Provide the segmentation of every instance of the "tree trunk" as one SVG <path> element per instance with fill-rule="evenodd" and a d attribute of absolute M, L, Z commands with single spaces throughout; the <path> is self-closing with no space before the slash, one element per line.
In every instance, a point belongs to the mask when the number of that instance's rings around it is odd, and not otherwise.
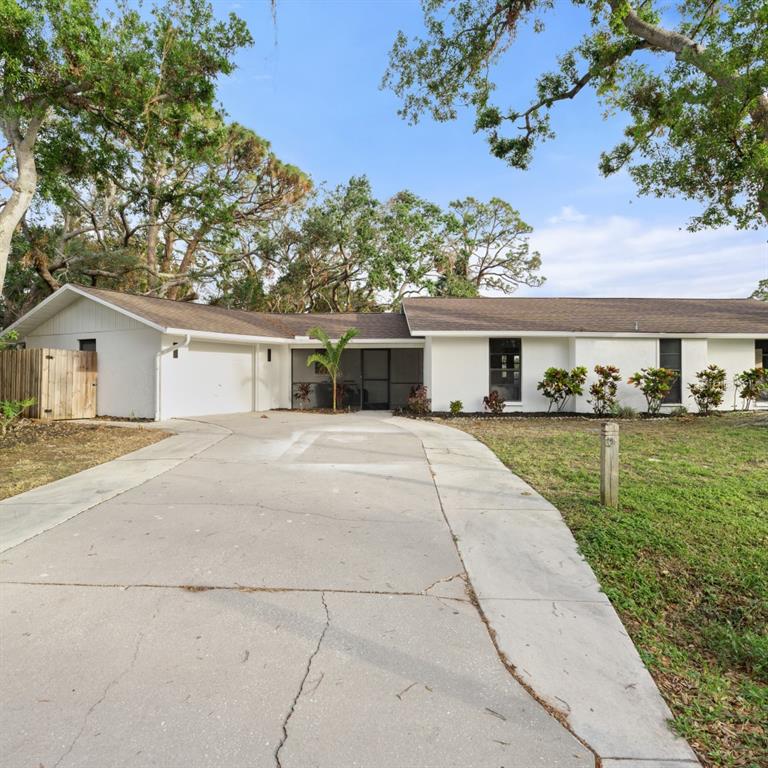
<path fill-rule="evenodd" d="M 2 121 L 2 130 L 13 147 L 17 172 L 17 176 L 10 196 L 0 212 L 0 291 L 4 283 L 13 235 L 21 222 L 30 206 L 36 190 L 37 178 L 37 171 L 34 153 L 35 144 L 38 132 L 45 118 L 45 112 L 41 115 L 31 118 L 27 126 L 26 135 L 23 135 L 19 118 L 7 118 Z"/>
<path fill-rule="evenodd" d="M 754 123 L 760 128 L 763 138 L 764 149 L 768 150 L 768 90 L 759 96 L 755 107 L 752 111 L 750 116 Z M 758 191 L 758 209 L 768 224 L 768 173 L 764 173 L 761 185 Z"/>
<path fill-rule="evenodd" d="M 336 388 L 336 376 L 332 374 L 332 408 L 333 412 L 336 412 L 337 405 Z"/>
<path fill-rule="evenodd" d="M 158 201 L 154 196 L 150 198 L 148 206 L 148 221 L 146 251 L 146 263 L 151 272 L 156 272 L 157 268 L 157 252 L 160 228 L 157 215 Z"/>
<path fill-rule="evenodd" d="M 201 227 L 188 243 L 187 248 L 179 266 L 177 273 L 180 277 L 186 277 L 194 264 L 198 248 L 207 231 L 207 227 Z M 177 299 L 182 284 L 179 284 L 170 288 L 166 296 L 171 299 Z"/>
<path fill-rule="evenodd" d="M 148 218 L 146 252 L 146 263 L 151 273 L 156 273 L 157 269 L 157 255 L 161 225 L 159 218 L 160 213 L 159 204 L 158 189 L 165 172 L 164 168 L 161 165 L 155 172 L 148 186 L 149 195 L 148 208 Z"/>
<path fill-rule="evenodd" d="M 173 260 L 175 240 L 172 228 L 170 224 L 166 227 L 164 240 L 163 257 L 160 267 L 160 271 L 164 273 L 170 272 Z"/>

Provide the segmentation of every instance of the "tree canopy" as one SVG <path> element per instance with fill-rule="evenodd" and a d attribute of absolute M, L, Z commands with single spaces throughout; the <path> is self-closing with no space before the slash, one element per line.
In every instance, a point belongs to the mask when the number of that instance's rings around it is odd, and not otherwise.
<path fill-rule="evenodd" d="M 11 321 L 68 281 L 182 300 L 203 299 L 230 307 L 284 311 L 379 311 L 398 307 L 404 297 L 417 294 L 474 295 L 486 289 L 508 294 L 521 285 L 539 285 L 540 257 L 528 247 L 531 229 L 510 204 L 497 198 L 484 202 L 469 197 L 441 207 L 405 189 L 384 202 L 374 196 L 368 179 L 360 175 L 335 188 L 315 190 L 308 174 L 276 157 L 268 141 L 247 127 L 230 121 L 217 101 L 217 79 L 233 71 L 236 51 L 252 42 L 249 31 L 236 15 L 218 21 L 208 0 L 162 0 L 145 11 L 120 2 L 112 12 L 102 13 L 96 0 L 5 0 L 0 3 L 0 127 L 8 142 L 0 161 L 0 272 L 7 268 L 0 311 L 3 324 Z"/>
<path fill-rule="evenodd" d="M 144 206 L 147 212 L 145 261 L 150 272 L 155 269 L 159 227 L 157 213 L 167 158 L 182 155 L 200 160 L 220 143 L 220 122 L 215 100 L 217 78 L 234 70 L 234 53 L 253 41 L 244 22 L 233 14 L 225 21 L 217 21 L 207 0 L 165 0 L 145 16 L 122 2 L 112 13 L 101 14 L 96 0 L 4 0 L 0 5 L 0 126 L 8 144 L 2 159 L 2 181 L 8 190 L 0 210 L 0 281 L 2 285 L 12 240 L 40 188 L 49 199 L 60 204 L 71 203 L 71 184 L 84 177 L 96 182 L 100 192 L 137 172 L 140 163 L 147 193 L 143 198 L 132 189 L 131 205 Z"/>
<path fill-rule="evenodd" d="M 584 35 L 569 49 L 561 51 L 551 71 L 542 72 L 532 84 L 535 93 L 527 104 L 503 104 L 497 67 L 522 30 L 529 28 L 538 34 L 545 33 L 548 13 L 556 13 L 563 5 L 550 0 L 422 0 L 427 36 L 411 40 L 401 31 L 394 42 L 384 83 L 402 98 L 401 115 L 413 123 L 426 113 L 441 121 L 454 119 L 462 105 L 475 110 L 475 128 L 486 135 L 492 153 L 517 168 L 528 168 L 538 144 L 554 137 L 550 115 L 556 104 L 577 98 L 586 88 L 594 89 L 608 114 L 621 112 L 628 117 L 624 140 L 603 153 L 599 169 L 607 175 L 626 167 L 641 193 L 659 196 L 680 195 L 700 202 L 703 210 L 688 223 L 692 229 L 730 224 L 742 229 L 764 226 L 768 220 L 768 5 L 764 0 L 682 0 L 671 6 L 658 0 L 570 0 L 584 11 Z"/>
<path fill-rule="evenodd" d="M 279 311 L 366 311 L 398 308 L 403 298 L 412 295 L 474 296 L 485 290 L 511 294 L 519 285 L 540 285 L 544 280 L 538 273 L 541 261 L 538 253 L 531 250 L 528 239 L 531 229 L 510 204 L 495 197 L 485 204 L 473 198 L 451 202 L 445 209 L 404 190 L 383 203 L 374 197 L 367 177 L 354 177 L 348 182 L 319 197 L 285 236 L 282 255 L 275 264 L 281 272 L 265 301 L 268 308 Z"/>

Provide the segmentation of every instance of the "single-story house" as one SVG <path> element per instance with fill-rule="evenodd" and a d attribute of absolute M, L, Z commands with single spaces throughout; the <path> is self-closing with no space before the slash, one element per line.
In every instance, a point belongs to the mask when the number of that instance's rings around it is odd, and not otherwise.
<path fill-rule="evenodd" d="M 297 407 L 296 392 L 309 390 L 309 406 L 329 405 L 331 392 L 325 373 L 305 361 L 320 345 L 307 334 L 316 325 L 335 338 L 352 326 L 361 331 L 343 354 L 344 404 L 362 408 L 385 409 L 404 405 L 413 386 L 425 384 L 435 410 L 447 410 L 451 400 L 461 400 L 465 411 L 481 411 L 483 397 L 495 389 L 502 393 L 508 411 L 543 411 L 549 404 L 536 388 L 546 368 L 586 366 L 590 372 L 597 363 L 621 368 L 620 401 L 641 411 L 646 406 L 641 392 L 624 382 L 636 369 L 662 365 L 681 374 L 664 407 L 694 406 L 687 387 L 697 372 L 713 362 L 727 371 L 729 387 L 723 409 L 738 405 L 732 377 L 745 369 L 768 365 L 768 303 L 750 299 L 562 298 L 406 298 L 401 313 L 269 314 L 129 294 L 67 284 L 12 325 L 28 347 L 97 350 L 98 367 L 97 413 L 104 415 L 157 419 Z M 584 395 L 569 406 L 580 413 L 592 410 Z"/>

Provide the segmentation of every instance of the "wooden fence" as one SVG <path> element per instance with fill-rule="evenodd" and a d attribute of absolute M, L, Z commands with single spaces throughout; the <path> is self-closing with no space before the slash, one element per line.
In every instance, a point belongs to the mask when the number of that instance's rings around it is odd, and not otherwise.
<path fill-rule="evenodd" d="M 0 350 L 0 400 L 21 400 L 31 397 L 35 398 L 36 404 L 25 411 L 24 415 L 31 418 L 57 419 L 91 418 L 96 416 L 97 353 L 92 351 L 85 352 L 69 350 L 39 348 L 19 350 Z"/>

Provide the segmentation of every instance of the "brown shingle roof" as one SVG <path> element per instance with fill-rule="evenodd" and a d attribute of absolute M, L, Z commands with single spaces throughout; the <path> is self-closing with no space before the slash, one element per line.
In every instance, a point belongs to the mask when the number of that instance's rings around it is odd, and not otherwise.
<path fill-rule="evenodd" d="M 82 286 L 77 286 L 79 289 L 163 327 L 195 331 L 276 337 L 289 337 L 293 335 L 282 323 L 279 315 L 228 309 L 223 307 L 144 296 Z"/>
<path fill-rule="evenodd" d="M 431 331 L 527 332 L 659 333 L 670 334 L 706 333 L 745 334 L 768 337 L 768 303 L 749 299 L 560 298 L 554 297 L 413 298 L 404 300 L 404 313 L 344 313 L 278 314 L 226 309 L 222 307 L 129 294 L 115 291 L 76 286 L 82 290 L 165 328 L 289 339 L 307 335 L 310 328 L 320 326 L 334 338 L 352 326 L 360 329 L 360 339 L 405 339 Z"/>
<path fill-rule="evenodd" d="M 358 338 L 383 339 L 406 339 L 411 337 L 404 314 L 398 313 L 312 313 L 310 314 L 288 314 L 280 316 L 281 322 L 290 328 L 292 335 L 308 335 L 309 329 L 318 326 L 324 330 L 332 337 L 337 337 L 352 326 L 360 331 Z"/>
<path fill-rule="evenodd" d="M 181 302 L 82 286 L 77 288 L 165 328 L 175 328 L 184 330 L 288 338 L 307 335 L 310 328 L 321 326 L 331 337 L 336 337 L 352 326 L 358 328 L 361 339 L 393 339 L 410 338 L 405 317 L 399 313 L 273 314 L 230 309 L 191 302 Z"/>
<path fill-rule="evenodd" d="M 741 333 L 768 337 L 768 303 L 751 299 L 688 299 L 620 298 L 486 297 L 482 298 L 407 298 L 403 305 L 411 331 L 415 334 L 431 331 L 497 331 L 520 332 L 528 331 L 621 333 L 626 332 L 679 334 L 698 333 Z"/>

